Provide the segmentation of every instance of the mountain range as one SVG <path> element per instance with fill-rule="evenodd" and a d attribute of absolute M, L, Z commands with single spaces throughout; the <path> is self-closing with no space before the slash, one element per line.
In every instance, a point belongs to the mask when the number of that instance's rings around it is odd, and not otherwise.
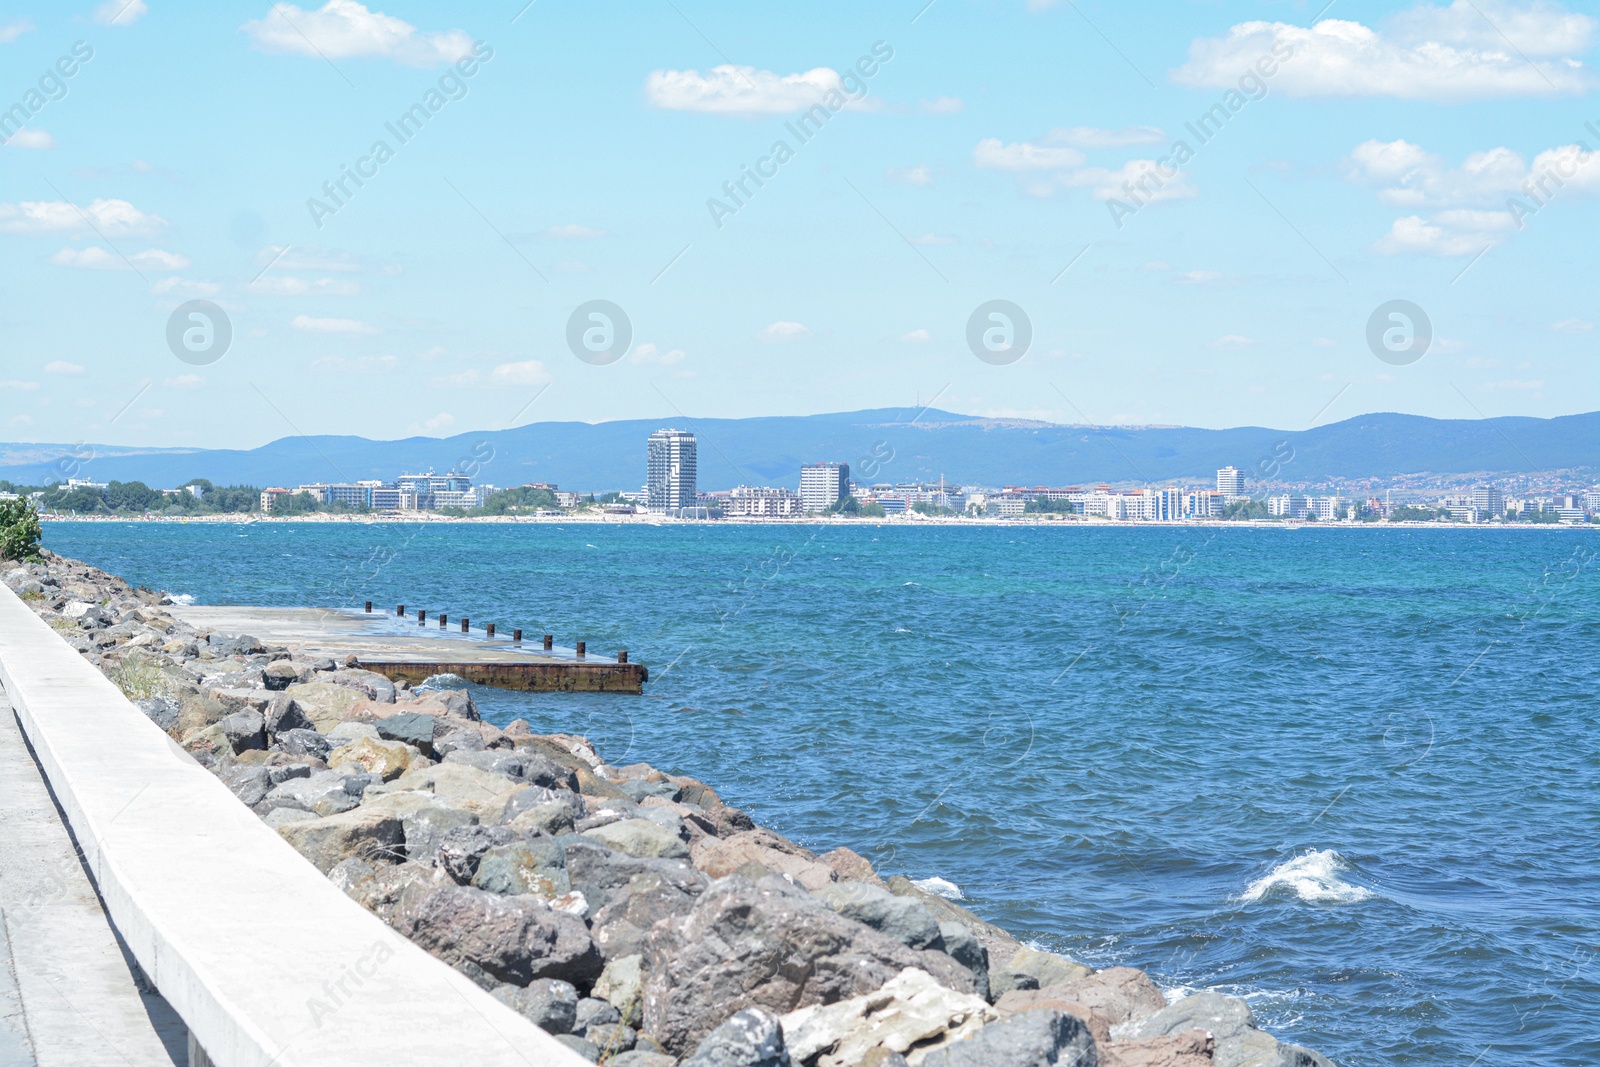
<path fill-rule="evenodd" d="M 585 492 L 637 488 L 645 479 L 646 438 L 658 428 L 673 427 L 697 433 L 700 489 L 705 492 L 745 484 L 796 485 L 802 462 L 848 462 L 856 479 L 868 482 L 945 481 L 955 484 L 1038 485 L 1211 481 L 1217 468 L 1234 464 L 1251 478 L 1316 483 L 1421 474 L 1514 474 L 1600 466 L 1600 411 L 1552 418 L 1504 417 L 1476 420 L 1444 420 L 1394 413 L 1367 414 L 1301 432 L 1265 428 L 1099 427 L 964 415 L 935 409 L 887 408 L 842 413 L 726 419 L 667 418 L 596 423 L 539 422 L 507 430 L 382 441 L 353 436 L 293 436 L 247 450 L 0 443 L 0 480 L 41 485 L 71 477 L 142 482 L 157 488 L 176 486 L 198 477 L 220 484 L 291 487 L 306 482 L 392 480 L 403 471 L 464 469 L 479 481 L 507 487 L 538 480 Z"/>

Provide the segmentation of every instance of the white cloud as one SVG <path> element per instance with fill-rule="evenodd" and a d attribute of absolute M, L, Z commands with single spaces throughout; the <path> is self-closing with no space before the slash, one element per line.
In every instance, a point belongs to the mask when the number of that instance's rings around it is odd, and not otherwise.
<path fill-rule="evenodd" d="M 1172 75 L 1179 84 L 1199 88 L 1232 89 L 1264 59 L 1272 63 L 1275 72 L 1265 80 L 1269 90 L 1297 97 L 1385 96 L 1445 102 L 1502 97 L 1539 96 L 1585 92 L 1594 79 L 1573 56 L 1587 50 L 1597 21 L 1541 1 L 1519 7 L 1489 0 L 1456 0 L 1447 8 L 1424 4 L 1384 21 L 1379 30 L 1347 20 L 1326 19 L 1309 28 L 1279 22 L 1251 21 L 1234 25 L 1225 38 L 1200 38 L 1191 43 L 1188 61 Z"/>
<path fill-rule="evenodd" d="M 38 382 L 12 379 L 14 380 L 0 380 L 0 390 L 30 391 L 37 390 L 40 386 Z"/>
<path fill-rule="evenodd" d="M 3 142 L 6 147 L 40 150 L 49 149 L 57 147 L 57 142 L 51 134 L 44 130 L 23 128 L 18 130 Z"/>
<path fill-rule="evenodd" d="M 1132 159 L 1116 169 L 1084 168 L 1061 177 L 1059 184 L 1092 187 L 1092 195 L 1097 199 L 1127 198 L 1137 193 L 1140 205 L 1161 201 L 1192 198 L 1198 195 L 1198 190 L 1188 182 L 1188 174 L 1180 170 L 1173 177 L 1165 178 L 1159 174 L 1157 161 L 1145 159 Z M 1028 191 L 1036 195 L 1049 195 L 1043 182 L 1028 186 Z"/>
<path fill-rule="evenodd" d="M 1159 128 L 1148 126 L 1131 126 L 1113 130 L 1088 127 L 1069 127 L 1056 129 L 1046 136 L 1047 141 L 1089 149 L 1112 148 L 1165 142 L 1168 136 Z"/>
<path fill-rule="evenodd" d="M 1560 320 L 1552 324 L 1551 329 L 1562 333 L 1577 333 L 1593 331 L 1595 324 L 1591 321 L 1578 318 L 1569 318 Z"/>
<path fill-rule="evenodd" d="M 473 40 L 464 30 L 424 33 L 401 19 L 370 10 L 355 0 L 329 0 L 319 11 L 305 11 L 292 4 L 276 3 L 264 18 L 246 23 L 241 28 L 263 52 L 333 58 L 387 58 L 406 65 L 424 67 L 454 62 L 473 54 Z"/>
<path fill-rule="evenodd" d="M 917 328 L 900 336 L 899 341 L 906 343 L 927 343 L 931 342 L 932 338 L 930 331 L 925 328 Z"/>
<path fill-rule="evenodd" d="M 296 329 L 309 332 L 370 335 L 382 332 L 376 327 L 360 320 L 344 318 L 316 318 L 301 314 L 294 317 L 291 321 L 291 326 Z"/>
<path fill-rule="evenodd" d="M 947 236 L 930 233 L 909 239 L 912 244 L 926 246 L 947 246 L 953 244 L 955 239 Z"/>
<path fill-rule="evenodd" d="M 784 114 L 803 111 L 828 99 L 830 107 L 835 110 L 850 98 L 842 87 L 840 74 L 831 68 L 819 67 L 802 73 L 782 75 L 748 66 L 718 65 L 705 75 L 693 70 L 658 70 L 648 76 L 645 86 L 646 97 L 652 106 L 663 109 L 737 115 Z"/>
<path fill-rule="evenodd" d="M 1176 279 L 1180 284 L 1195 285 L 1212 284 L 1224 280 L 1225 276 L 1223 272 L 1212 270 L 1191 270 L 1181 273 Z"/>
<path fill-rule="evenodd" d="M 920 164 L 910 168 L 888 168 L 885 173 L 888 179 L 899 183 L 920 186 L 927 186 L 933 184 L 934 176 L 931 168 L 926 164 Z"/>
<path fill-rule="evenodd" d="M 446 412 L 441 412 L 419 423 L 412 423 L 408 428 L 407 432 L 411 434 L 432 434 L 447 429 L 456 422 L 454 415 Z"/>
<path fill-rule="evenodd" d="M 43 372 L 47 374 L 60 375 L 82 375 L 86 368 L 82 365 L 62 360 L 55 360 L 44 365 Z"/>
<path fill-rule="evenodd" d="M 34 28 L 33 24 L 25 19 L 19 19 L 0 25 L 0 44 L 9 44 Z"/>
<path fill-rule="evenodd" d="M 89 246 L 82 249 L 63 248 L 50 257 L 50 262 L 57 265 L 82 269 L 123 271 L 141 268 L 163 271 L 181 270 L 189 266 L 191 262 L 183 255 L 155 249 L 135 252 L 124 257 L 99 246 Z"/>
<path fill-rule="evenodd" d="M 194 374 L 185 374 L 166 379 L 164 383 L 167 387 L 191 389 L 199 388 L 203 385 L 205 380 L 202 376 Z"/>
<path fill-rule="evenodd" d="M 7 426 L 29 426 L 34 423 L 32 417 L 24 414 L 10 417 L 7 421 Z"/>
<path fill-rule="evenodd" d="M 93 16 L 95 22 L 107 25 L 130 25 L 149 11 L 145 0 L 107 0 L 95 9 Z"/>
<path fill-rule="evenodd" d="M 800 323 L 780 320 L 770 324 L 761 331 L 758 336 L 762 340 L 769 342 L 782 342 L 809 338 L 813 335 L 808 328 Z"/>
<path fill-rule="evenodd" d="M 1079 166 L 1087 159 L 1082 152 L 1072 147 L 1044 142 L 1014 142 L 1007 145 L 997 138 L 986 138 L 978 143 L 974 151 L 974 162 L 980 168 L 1016 171 L 1065 169 Z"/>
<path fill-rule="evenodd" d="M 192 280 L 175 277 L 169 277 L 158 280 L 151 285 L 150 292 L 158 294 L 174 294 L 188 296 L 213 296 L 221 291 L 221 286 L 217 283 L 206 281 Z"/>
<path fill-rule="evenodd" d="M 315 247 L 286 246 L 282 247 L 268 245 L 257 254 L 256 259 L 264 268 L 291 270 L 348 272 L 361 270 L 361 264 L 351 254 Z"/>
<path fill-rule="evenodd" d="M 1490 392 L 1510 392 L 1525 391 L 1529 392 L 1542 390 L 1546 383 L 1542 380 L 1504 380 L 1487 383 L 1479 387 L 1481 391 Z"/>
<path fill-rule="evenodd" d="M 0 232 L 19 234 L 42 234 L 98 231 L 106 236 L 123 235 L 150 235 L 164 230 L 167 224 L 163 218 L 141 211 L 123 199 L 95 199 L 85 209 L 63 201 L 26 201 L 18 203 L 0 203 Z"/>
<path fill-rule="evenodd" d="M 524 361 L 501 364 L 495 367 L 490 374 L 491 381 L 496 384 L 529 386 L 547 384 L 553 380 L 544 364 L 537 360 Z"/>
<path fill-rule="evenodd" d="M 630 357 L 630 363 L 641 365 L 671 365 L 679 363 L 686 357 L 682 349 L 673 349 L 666 351 L 661 351 L 657 345 L 651 342 L 645 342 L 637 346 Z"/>
<path fill-rule="evenodd" d="M 290 296 L 315 295 L 346 296 L 358 295 L 362 290 L 358 283 L 345 279 L 324 278 L 309 280 L 294 276 L 269 275 L 258 278 L 251 286 L 253 290 L 267 295 Z"/>
<path fill-rule="evenodd" d="M 958 98 L 943 96 L 930 100 L 919 101 L 918 110 L 926 114 L 944 115 L 960 113 L 966 108 L 964 102 Z"/>
<path fill-rule="evenodd" d="M 608 236 L 607 231 L 578 224 L 566 224 L 548 228 L 545 232 L 546 236 L 554 238 L 577 240 L 596 239 Z"/>

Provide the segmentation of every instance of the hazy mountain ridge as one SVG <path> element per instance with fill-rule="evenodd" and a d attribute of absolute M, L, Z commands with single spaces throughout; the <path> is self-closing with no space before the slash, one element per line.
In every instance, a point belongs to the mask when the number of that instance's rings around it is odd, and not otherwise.
<path fill-rule="evenodd" d="M 1258 464 L 1279 458 L 1283 480 L 1313 482 L 1391 477 L 1409 473 L 1524 473 L 1600 466 L 1600 411 L 1548 419 L 1513 417 L 1478 420 L 1442 420 L 1392 413 L 1367 414 L 1302 432 L 1247 426 L 1216 430 L 1179 427 L 1097 427 L 971 416 L 934 409 L 891 408 L 829 414 L 731 419 L 648 419 L 600 423 L 540 422 L 508 430 L 379 441 L 353 436 L 285 437 L 251 450 L 185 450 L 90 446 L 94 458 L 78 461 L 76 476 L 170 487 L 200 476 L 219 484 L 296 485 L 303 482 L 393 478 L 403 471 L 475 466 L 476 479 L 504 486 L 543 480 L 581 491 L 637 488 L 645 478 L 645 438 L 664 425 L 694 431 L 699 438 L 699 478 L 703 490 L 725 489 L 741 483 L 795 485 L 802 462 L 848 461 L 856 478 L 871 481 L 945 480 L 963 484 L 1063 485 L 1211 479 L 1217 467 L 1233 464 L 1255 479 Z M 0 477 L 20 484 L 63 480 L 61 456 L 87 454 L 84 445 L 0 444 Z"/>

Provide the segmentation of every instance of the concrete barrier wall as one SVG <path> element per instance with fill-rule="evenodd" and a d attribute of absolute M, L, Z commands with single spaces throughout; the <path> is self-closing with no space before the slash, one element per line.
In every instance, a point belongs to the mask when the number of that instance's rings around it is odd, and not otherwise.
<path fill-rule="evenodd" d="M 145 971 L 217 1067 L 432 1067 L 436 1065 L 584 1067 L 586 1060 L 402 937 L 344 895 L 150 721 L 8 589 L 0 584 L 0 678 L 88 862 L 113 921 Z"/>

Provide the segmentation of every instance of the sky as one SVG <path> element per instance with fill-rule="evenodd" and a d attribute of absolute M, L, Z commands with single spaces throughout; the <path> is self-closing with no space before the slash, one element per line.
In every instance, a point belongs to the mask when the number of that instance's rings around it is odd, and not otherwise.
<path fill-rule="evenodd" d="M 249 448 L 290 434 L 445 435 L 545 421 L 759 416 L 922 405 L 992 417 L 1093 424 L 1309 427 L 1376 410 L 1452 418 L 1576 413 L 1597 408 L 1595 235 L 1600 218 L 1599 7 L 1486 0 L 1432 3 L 1022 0 L 726 4 L 702 0 L 310 3 L 35 0 L 0 9 L 0 441 Z"/>

